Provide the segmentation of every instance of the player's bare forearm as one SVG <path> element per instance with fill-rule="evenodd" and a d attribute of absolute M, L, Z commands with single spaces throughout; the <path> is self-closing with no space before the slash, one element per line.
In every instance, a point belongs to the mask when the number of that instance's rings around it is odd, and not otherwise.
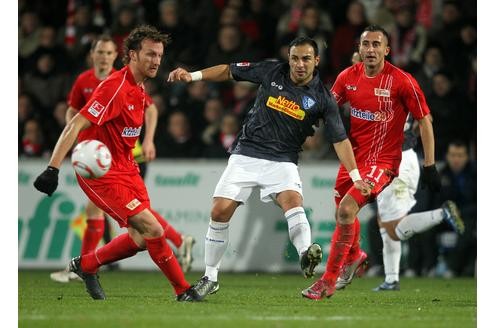
<path fill-rule="evenodd" d="M 344 140 L 333 144 L 337 155 L 339 159 L 342 164 L 346 169 L 349 173 L 350 172 L 358 167 L 357 166 L 352 148 L 352 146 L 348 138 Z"/>
<path fill-rule="evenodd" d="M 219 65 L 211 67 L 201 70 L 203 76 L 202 79 L 208 81 L 217 82 L 226 81 L 232 79 L 232 76 L 230 70 L 230 66 L 225 64 L 221 65 Z"/>
<path fill-rule="evenodd" d="M 226 64 L 222 64 L 206 68 L 202 70 L 193 73 L 201 72 L 201 76 L 200 80 L 210 81 L 215 82 L 220 82 L 229 80 L 233 78 L 230 71 L 230 66 Z M 168 82 L 180 81 L 189 82 L 193 81 L 193 77 L 190 72 L 188 72 L 182 68 L 178 68 L 169 73 Z"/>
<path fill-rule="evenodd" d="M 70 106 L 69 106 L 66 112 L 65 118 L 65 122 L 67 125 L 78 112 L 76 109 Z"/>
<path fill-rule="evenodd" d="M 146 108 L 145 115 L 145 130 L 144 141 L 149 141 L 153 142 L 157 124 L 158 115 L 158 111 L 156 105 L 152 104 Z"/>
<path fill-rule="evenodd" d="M 77 114 L 65 127 L 60 136 L 56 144 L 51 157 L 50 161 L 48 165 L 53 167 L 60 168 L 62 162 L 65 157 L 75 142 L 80 131 L 90 126 L 92 124 L 83 115 Z"/>
<path fill-rule="evenodd" d="M 434 154 L 435 150 L 434 137 L 434 133 L 431 121 L 431 117 L 432 116 L 428 115 L 419 120 L 418 119 L 420 134 L 425 158 L 424 161 L 424 166 L 429 166 L 435 164 L 435 156 Z"/>
<path fill-rule="evenodd" d="M 154 143 L 154 137 L 157 125 L 158 111 L 155 105 L 151 104 L 146 110 L 145 115 L 145 133 L 142 145 L 143 151 L 144 156 L 146 161 L 153 161 L 156 157 L 156 149 Z"/>

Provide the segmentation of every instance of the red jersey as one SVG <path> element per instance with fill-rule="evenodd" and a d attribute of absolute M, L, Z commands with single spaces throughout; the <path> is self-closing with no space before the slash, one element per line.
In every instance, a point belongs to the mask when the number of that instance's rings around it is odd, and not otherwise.
<path fill-rule="evenodd" d="M 93 92 L 102 81 L 95 74 L 94 68 L 82 72 L 77 78 L 73 85 L 68 97 L 67 101 L 69 106 L 79 111 L 88 101 L 93 93 Z M 78 137 L 78 142 L 88 139 L 87 136 L 94 127 L 91 127 L 81 132 Z M 110 75 L 116 71 L 113 67 Z"/>
<path fill-rule="evenodd" d="M 430 113 L 424 95 L 415 79 L 409 74 L 386 61 L 383 70 L 376 77 L 366 77 L 363 63 L 358 63 L 346 69 L 339 74 L 331 90 L 339 105 L 349 102 L 351 119 L 349 136 L 358 165 L 369 166 L 379 164 L 390 165 L 393 170 L 398 171 L 401 159 L 404 130 L 404 126 L 409 111 L 415 119 L 420 119 Z"/>
<path fill-rule="evenodd" d="M 137 84 L 128 66 L 124 68 L 114 73 L 102 82 L 98 86 L 89 100 L 80 111 L 80 113 L 98 127 L 89 128 L 89 132 L 83 140 L 90 139 L 96 139 L 102 141 L 109 149 L 112 155 L 112 165 L 110 170 L 106 176 L 111 176 L 115 174 L 128 173 L 137 173 L 137 165 L 132 156 L 132 150 L 140 134 L 144 119 L 144 114 L 146 103 L 145 93 L 143 87 Z"/>

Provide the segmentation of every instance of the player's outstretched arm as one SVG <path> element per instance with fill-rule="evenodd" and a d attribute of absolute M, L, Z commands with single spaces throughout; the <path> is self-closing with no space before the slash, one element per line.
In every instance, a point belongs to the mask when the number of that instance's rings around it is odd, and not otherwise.
<path fill-rule="evenodd" d="M 361 191 L 364 196 L 368 196 L 371 191 L 371 186 L 363 181 L 358 170 L 351 144 L 348 138 L 344 140 L 333 144 L 337 155 L 340 161 L 349 173 L 351 178 L 354 183 L 355 188 Z"/>
<path fill-rule="evenodd" d="M 198 71 L 192 72 L 188 72 L 182 68 L 178 68 L 170 72 L 167 82 L 171 82 L 180 81 L 189 82 L 202 80 L 216 82 L 220 82 L 229 80 L 233 78 L 230 71 L 230 66 L 226 64 L 214 66 Z"/>
<path fill-rule="evenodd" d="M 56 144 L 49 163 L 47 169 L 38 176 L 34 183 L 36 189 L 51 196 L 58 186 L 58 172 L 62 162 L 74 143 L 80 131 L 90 126 L 91 122 L 78 113 L 65 127 L 60 136 Z"/>

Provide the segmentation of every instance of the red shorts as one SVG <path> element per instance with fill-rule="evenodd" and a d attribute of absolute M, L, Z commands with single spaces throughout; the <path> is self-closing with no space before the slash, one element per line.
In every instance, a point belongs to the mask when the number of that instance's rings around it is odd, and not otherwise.
<path fill-rule="evenodd" d="M 150 202 L 146 187 L 143 180 L 137 171 L 135 174 L 116 174 L 110 171 L 107 175 L 97 179 L 85 179 L 76 174 L 79 185 L 91 201 L 97 206 L 117 221 L 120 227 L 128 227 L 127 221 L 129 217 L 134 215 L 146 209 L 150 209 Z"/>
<path fill-rule="evenodd" d="M 360 207 L 364 206 L 367 203 L 373 201 L 382 190 L 392 182 L 393 178 L 397 175 L 396 171 L 390 165 L 378 164 L 377 165 L 367 166 L 358 166 L 359 171 L 361 176 L 364 181 L 370 183 L 373 187 L 370 196 L 363 196 L 359 190 L 355 188 L 353 183 L 346 169 L 341 164 L 340 166 L 335 185 L 334 194 L 336 206 L 338 207 L 345 194 L 348 194 L 354 198 Z"/>

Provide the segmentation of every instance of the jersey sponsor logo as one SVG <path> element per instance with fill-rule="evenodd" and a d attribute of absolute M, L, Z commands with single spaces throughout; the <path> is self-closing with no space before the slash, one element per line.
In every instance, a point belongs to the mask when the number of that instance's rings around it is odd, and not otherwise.
<path fill-rule="evenodd" d="M 305 116 L 305 113 L 295 101 L 289 100 L 284 97 L 285 96 L 280 96 L 277 98 L 269 96 L 267 101 L 266 106 L 276 110 L 294 118 L 298 120 L 303 120 Z"/>
<path fill-rule="evenodd" d="M 136 137 L 140 135 L 141 129 L 143 127 L 124 127 L 124 128 L 121 135 L 123 137 Z"/>
<path fill-rule="evenodd" d="M 310 97 L 306 96 L 303 96 L 303 108 L 307 110 L 314 106 L 314 105 L 316 102 L 315 100 Z"/>
<path fill-rule="evenodd" d="M 250 62 L 240 62 L 235 64 L 237 65 L 235 66 L 242 67 L 246 67 L 250 66 Z"/>
<path fill-rule="evenodd" d="M 374 92 L 375 96 L 390 97 L 390 90 L 386 89 L 374 88 Z"/>
<path fill-rule="evenodd" d="M 357 89 L 357 87 L 353 85 L 345 85 L 345 86 L 347 90 L 356 91 Z"/>
<path fill-rule="evenodd" d="M 126 207 L 130 210 L 132 210 L 139 206 L 142 203 L 137 199 L 136 198 L 134 199 L 127 204 Z"/>
<path fill-rule="evenodd" d="M 350 114 L 351 112 L 351 116 L 356 117 L 356 118 L 368 121 L 374 121 L 389 122 L 393 117 L 393 113 L 391 112 L 382 111 L 372 112 L 368 110 L 362 110 L 351 107 Z"/>
<path fill-rule="evenodd" d="M 90 95 L 93 91 L 93 88 L 84 88 L 83 91 L 85 93 L 90 93 Z"/>
<path fill-rule="evenodd" d="M 95 100 L 91 105 L 88 110 L 89 113 L 95 117 L 98 117 L 100 114 L 105 108 L 106 107 L 102 105 L 97 101 Z"/>
<path fill-rule="evenodd" d="M 276 83 L 277 82 L 272 81 L 271 84 L 272 87 L 275 87 L 279 89 L 279 90 L 283 90 L 283 86 Z"/>

